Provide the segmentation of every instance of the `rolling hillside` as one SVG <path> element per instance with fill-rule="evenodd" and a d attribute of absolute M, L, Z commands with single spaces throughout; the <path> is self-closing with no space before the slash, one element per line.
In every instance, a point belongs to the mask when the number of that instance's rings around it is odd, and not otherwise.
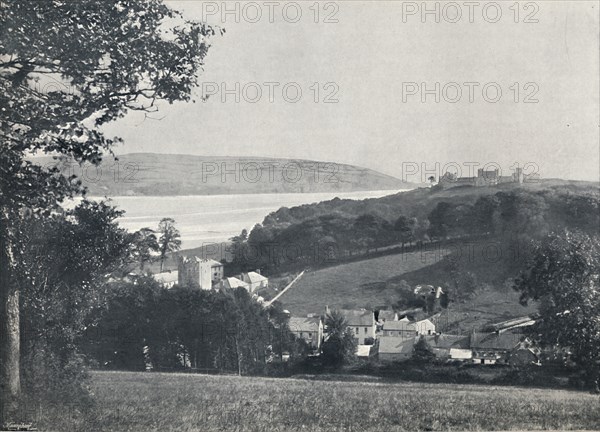
<path fill-rule="evenodd" d="M 307 193 L 337 191 L 343 192 L 367 190 L 392 190 L 409 189 L 416 186 L 379 172 L 356 166 L 297 159 L 254 158 L 250 157 L 224 157 L 142 153 L 119 155 L 117 162 L 110 156 L 97 168 L 89 165 L 81 167 L 75 164 L 64 165 L 63 172 L 75 173 L 88 188 L 91 196 L 119 196 L 128 195 L 139 196 L 243 194 L 268 193 Z M 36 158 L 39 164 L 55 164 L 51 158 Z"/>
<path fill-rule="evenodd" d="M 467 330 L 481 327 L 487 324 L 533 313 L 538 309 L 534 303 L 525 308 L 518 303 L 518 294 L 508 286 L 507 279 L 515 275 L 520 266 L 513 259 L 495 260 L 488 260 L 483 257 L 482 251 L 486 244 L 482 242 L 470 248 L 475 253 L 467 255 L 455 248 L 436 248 L 390 255 L 348 263 L 307 272 L 296 284 L 279 299 L 285 308 L 297 317 L 312 313 L 324 313 L 326 305 L 332 308 L 365 308 L 369 309 L 390 308 L 402 298 L 398 289 L 403 281 L 414 287 L 419 284 L 429 284 L 442 287 L 452 280 L 444 257 L 450 254 L 457 262 L 461 273 L 471 272 L 477 275 L 478 292 L 471 298 L 465 301 L 451 302 L 448 309 L 443 315 L 441 325 L 446 331 Z"/>

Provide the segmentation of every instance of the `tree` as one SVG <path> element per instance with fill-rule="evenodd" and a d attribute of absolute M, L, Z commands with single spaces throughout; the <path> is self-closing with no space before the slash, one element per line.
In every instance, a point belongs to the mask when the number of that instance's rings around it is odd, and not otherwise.
<path fill-rule="evenodd" d="M 435 178 L 434 176 L 430 176 L 429 178 L 428 176 L 428 180 L 433 186 L 434 181 L 435 183 Z"/>
<path fill-rule="evenodd" d="M 163 267 L 167 254 L 175 252 L 179 250 L 181 246 L 180 234 L 178 230 L 175 226 L 175 221 L 171 218 L 163 218 L 160 222 L 158 228 L 160 235 L 158 240 L 159 246 L 160 271 L 163 272 Z"/>
<path fill-rule="evenodd" d="M 427 363 L 431 363 L 435 359 L 435 355 L 430 347 L 427 343 L 424 337 L 421 336 L 415 345 L 412 358 L 419 364 Z"/>
<path fill-rule="evenodd" d="M 449 203 L 443 201 L 438 203 L 434 209 L 430 212 L 428 219 L 430 222 L 429 233 L 432 237 L 439 238 L 446 238 L 449 234 L 450 214 L 452 210 L 453 206 Z"/>
<path fill-rule="evenodd" d="M 4 31 L 0 43 L 0 272 L 0 411 L 6 419 L 14 415 L 20 393 L 19 289 L 14 278 L 15 257 L 21 234 L 21 221 L 24 214 L 39 218 L 48 217 L 64 199 L 83 192 L 80 182 L 61 173 L 58 167 L 43 167 L 26 158 L 32 154 L 51 154 L 58 158 L 67 158 L 78 163 L 100 163 L 104 152 L 121 140 L 106 137 L 98 127 L 124 116 L 128 111 L 156 112 L 158 101 L 189 101 L 209 47 L 208 38 L 216 32 L 205 24 L 187 21 L 178 13 L 157 0 L 101 2 L 86 0 L 70 2 L 4 0 L 0 8 L 0 27 Z"/>
<path fill-rule="evenodd" d="M 533 335 L 543 346 L 569 348 L 575 360 L 586 374 L 589 382 L 598 392 L 600 371 L 600 239 L 598 235 L 593 236 L 579 232 L 565 231 L 559 234 L 550 234 L 542 241 L 536 243 L 534 255 L 527 270 L 523 272 L 515 282 L 515 289 L 521 293 L 521 303 L 526 305 L 529 300 L 539 301 L 540 320 L 536 323 Z"/>
<path fill-rule="evenodd" d="M 250 259 L 253 258 L 249 252 L 250 251 L 248 241 L 248 231 L 244 228 L 239 235 L 234 236 L 229 239 L 231 242 L 232 260 L 227 269 L 229 274 L 239 274 L 240 272 L 247 271 L 248 269 Z"/>
<path fill-rule="evenodd" d="M 135 258 L 139 265 L 142 272 L 145 264 L 154 261 L 156 254 L 161 250 L 154 230 L 147 228 L 142 228 L 133 234 L 134 252 Z"/>
<path fill-rule="evenodd" d="M 115 222 L 123 213 L 103 202 L 84 201 L 64 215 L 55 213 L 52 217 L 22 221 L 22 232 L 16 252 L 13 276 L 20 289 L 20 309 L 23 346 L 21 350 L 22 374 L 24 388 L 34 393 L 38 402 L 45 401 L 64 401 L 67 396 L 85 400 L 87 395 L 80 379 L 84 376 L 81 366 L 81 359 L 78 341 L 84 330 L 94 326 L 94 313 L 103 309 L 108 295 L 106 288 L 107 283 L 124 272 L 130 262 L 132 236 Z"/>
<path fill-rule="evenodd" d="M 323 356 L 324 362 L 330 365 L 338 367 L 352 359 L 355 355 L 357 346 L 357 342 L 342 313 L 336 310 L 333 310 L 326 315 L 325 320 L 326 331 L 328 336 L 323 345 Z"/>
<path fill-rule="evenodd" d="M 417 222 L 416 218 L 408 218 L 405 216 L 401 215 L 396 221 L 394 225 L 394 231 L 398 232 L 399 238 L 403 247 L 405 243 L 413 242 L 415 238 L 414 232 Z"/>

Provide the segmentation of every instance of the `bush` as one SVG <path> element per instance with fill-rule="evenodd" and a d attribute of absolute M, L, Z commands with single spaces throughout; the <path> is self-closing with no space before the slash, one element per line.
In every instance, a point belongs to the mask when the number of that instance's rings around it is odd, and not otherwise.
<path fill-rule="evenodd" d="M 559 386 L 559 382 L 557 378 L 549 374 L 547 371 L 539 369 L 534 370 L 534 369 L 527 367 L 521 368 L 512 368 L 492 380 L 492 384 L 509 385 L 521 385 L 543 387 L 555 387 Z"/>

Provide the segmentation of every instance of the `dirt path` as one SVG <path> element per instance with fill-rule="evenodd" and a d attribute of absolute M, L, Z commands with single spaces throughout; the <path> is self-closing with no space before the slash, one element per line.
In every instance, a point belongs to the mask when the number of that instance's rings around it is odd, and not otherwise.
<path fill-rule="evenodd" d="M 281 292 L 268 302 L 267 301 L 266 306 L 269 306 L 280 297 L 289 289 L 291 288 L 294 283 L 302 277 L 306 270 L 303 270 L 300 274 L 293 279 Z"/>

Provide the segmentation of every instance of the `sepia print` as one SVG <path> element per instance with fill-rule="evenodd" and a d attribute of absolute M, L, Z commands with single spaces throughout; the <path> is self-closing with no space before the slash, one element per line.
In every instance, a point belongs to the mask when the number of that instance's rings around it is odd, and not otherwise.
<path fill-rule="evenodd" d="M 495 1 L 308 0 L 286 1 L 116 0 L 0 0 L 0 431 L 417 431 L 600 430 L 600 1 L 499 0 Z"/>

